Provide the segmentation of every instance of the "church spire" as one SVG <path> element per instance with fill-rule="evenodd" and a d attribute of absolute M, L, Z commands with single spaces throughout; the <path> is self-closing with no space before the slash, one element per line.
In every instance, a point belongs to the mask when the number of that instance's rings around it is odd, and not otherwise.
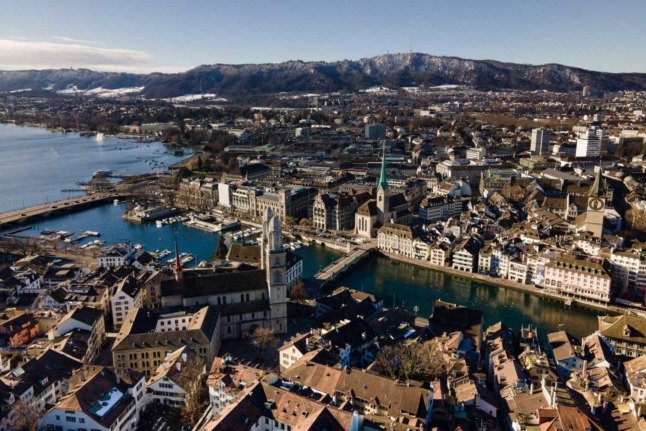
<path fill-rule="evenodd" d="M 377 187 L 383 190 L 386 190 L 388 186 L 387 179 L 386 163 L 385 156 L 385 141 L 383 145 L 382 156 L 382 162 L 381 166 L 380 179 Z"/>
<path fill-rule="evenodd" d="M 588 196 L 591 197 L 599 197 L 599 193 L 601 188 L 601 164 L 599 164 L 598 170 L 595 174 L 595 179 L 591 188 Z"/>

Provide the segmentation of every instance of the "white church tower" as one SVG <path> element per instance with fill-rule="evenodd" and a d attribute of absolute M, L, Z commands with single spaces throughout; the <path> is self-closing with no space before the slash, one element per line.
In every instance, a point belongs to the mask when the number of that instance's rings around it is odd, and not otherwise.
<path fill-rule="evenodd" d="M 274 215 L 271 209 L 267 208 L 263 218 L 263 229 L 261 241 L 262 255 L 262 267 L 266 272 L 266 280 L 268 288 L 269 301 L 270 305 L 270 327 L 277 333 L 283 333 L 287 331 L 287 297 L 286 274 L 286 253 L 283 245 L 282 230 L 280 221 L 278 217 Z"/>

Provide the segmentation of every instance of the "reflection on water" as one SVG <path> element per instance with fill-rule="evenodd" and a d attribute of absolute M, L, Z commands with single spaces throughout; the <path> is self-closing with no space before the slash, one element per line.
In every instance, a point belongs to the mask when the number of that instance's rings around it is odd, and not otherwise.
<path fill-rule="evenodd" d="M 587 335 L 596 329 L 597 315 L 594 311 L 577 307 L 566 308 L 562 303 L 509 289 L 471 280 L 467 277 L 458 277 L 448 274 L 390 260 L 383 257 L 375 257 L 362 263 L 352 272 L 339 281 L 341 285 L 377 294 L 383 297 L 386 306 L 403 305 L 412 310 L 414 306 L 418 306 L 422 315 L 430 315 L 434 301 L 438 299 L 480 309 L 485 312 L 485 325 L 491 324 L 501 320 L 515 330 L 530 323 L 538 327 L 544 339 L 546 333 L 563 328 L 579 337 Z"/>

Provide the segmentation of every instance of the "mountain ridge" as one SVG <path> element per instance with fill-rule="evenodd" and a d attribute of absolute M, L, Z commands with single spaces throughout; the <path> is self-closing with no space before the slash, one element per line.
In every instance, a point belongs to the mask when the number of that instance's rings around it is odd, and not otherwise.
<path fill-rule="evenodd" d="M 309 92 L 356 91 L 377 85 L 396 88 L 405 86 L 454 84 L 489 90 L 511 89 L 522 90 L 577 91 L 586 86 L 603 91 L 646 90 L 646 73 L 616 73 L 595 71 L 553 63 L 538 65 L 512 63 L 495 60 L 474 60 L 451 56 L 438 56 L 421 53 L 397 53 L 351 60 L 346 59 L 332 62 L 295 60 L 278 63 L 219 64 L 201 65 L 183 72 L 175 73 L 154 72 L 146 74 L 118 72 L 98 72 L 87 69 L 54 69 L 11 71 L 0 71 L 0 92 L 15 91 L 28 88 L 61 91 L 74 86 L 80 90 L 143 87 L 143 95 L 152 98 L 165 98 L 189 94 L 212 93 L 227 96 L 288 92 Z"/>

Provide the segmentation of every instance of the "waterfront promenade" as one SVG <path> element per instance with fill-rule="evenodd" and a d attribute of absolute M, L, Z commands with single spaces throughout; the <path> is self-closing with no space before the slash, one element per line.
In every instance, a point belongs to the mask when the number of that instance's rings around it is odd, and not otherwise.
<path fill-rule="evenodd" d="M 646 310 L 612 304 L 605 304 L 588 301 L 578 298 L 569 297 L 545 291 L 541 288 L 534 285 L 520 283 L 507 279 L 489 276 L 484 274 L 471 273 L 455 269 L 451 267 L 434 265 L 429 262 L 405 257 L 400 255 L 379 251 L 381 255 L 393 260 L 406 263 L 420 267 L 442 272 L 449 274 L 455 277 L 459 277 L 499 286 L 531 294 L 540 297 L 552 299 L 569 305 L 573 303 L 599 311 L 615 314 L 635 314 L 646 318 Z"/>
<path fill-rule="evenodd" d="M 100 204 L 122 196 L 121 194 L 115 193 L 97 193 L 89 195 L 70 198 L 60 200 L 37 205 L 8 212 L 0 215 L 0 230 L 16 225 L 23 224 L 33 219 L 37 218 L 46 217 L 54 214 L 72 211 L 82 208 Z"/>

